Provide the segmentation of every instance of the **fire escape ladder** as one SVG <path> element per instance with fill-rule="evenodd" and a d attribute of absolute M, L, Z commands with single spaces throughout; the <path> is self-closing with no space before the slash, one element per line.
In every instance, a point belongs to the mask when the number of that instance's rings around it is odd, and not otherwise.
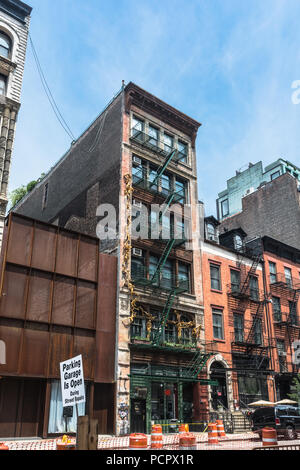
<path fill-rule="evenodd" d="M 150 188 L 155 185 L 156 185 L 158 181 L 161 177 L 168 166 L 171 162 L 175 156 L 177 152 L 176 150 L 172 150 L 168 155 L 164 163 L 159 167 L 157 171 L 157 175 L 155 177 L 152 182 L 149 182 L 149 186 Z"/>
<path fill-rule="evenodd" d="M 154 335 L 153 342 L 152 342 L 154 346 L 156 346 L 160 343 L 167 320 L 169 316 L 169 313 L 172 307 L 177 293 L 177 289 L 173 288 L 169 294 L 168 298 L 164 307 L 160 324 L 157 330 Z"/>
<path fill-rule="evenodd" d="M 197 378 L 200 373 L 206 364 L 208 360 L 215 353 L 208 353 L 198 350 L 193 357 L 191 361 L 187 366 L 185 370 L 185 376 L 189 378 Z"/>
<path fill-rule="evenodd" d="M 261 256 L 259 255 L 257 255 L 254 259 L 251 267 L 247 274 L 247 275 L 243 284 L 241 288 L 240 293 L 243 294 L 245 293 L 248 287 L 250 281 L 250 277 L 256 273 L 256 270 L 260 261 L 261 261 Z"/>
<path fill-rule="evenodd" d="M 250 330 L 246 339 L 246 343 L 249 345 L 251 344 L 255 344 L 255 337 L 254 339 L 256 327 L 259 321 L 262 317 L 263 307 L 264 307 L 264 303 L 262 300 L 258 305 L 257 310 L 254 316 Z"/>

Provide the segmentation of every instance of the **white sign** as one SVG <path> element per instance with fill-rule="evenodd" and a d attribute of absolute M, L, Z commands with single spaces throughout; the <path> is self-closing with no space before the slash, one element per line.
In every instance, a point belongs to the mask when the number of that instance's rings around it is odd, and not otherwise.
<path fill-rule="evenodd" d="M 86 401 L 85 394 L 84 378 L 83 369 L 82 356 L 80 355 L 66 361 L 60 363 L 61 388 L 62 392 L 63 407 L 69 406 L 73 406 L 77 404 L 82 403 Z"/>

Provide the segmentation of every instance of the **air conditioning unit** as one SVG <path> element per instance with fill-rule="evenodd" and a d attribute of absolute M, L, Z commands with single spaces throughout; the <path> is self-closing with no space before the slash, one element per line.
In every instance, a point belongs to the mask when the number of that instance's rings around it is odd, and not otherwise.
<path fill-rule="evenodd" d="M 133 156 L 132 159 L 133 163 L 140 166 L 142 162 L 141 158 L 137 157 L 138 156 Z"/>
<path fill-rule="evenodd" d="M 135 256 L 142 257 L 143 253 L 141 249 L 137 248 L 133 248 L 132 250 L 132 254 Z"/>
<path fill-rule="evenodd" d="M 142 202 L 135 199 L 133 199 L 133 206 L 140 208 L 142 207 Z"/>
<path fill-rule="evenodd" d="M 286 357 L 287 353 L 283 351 L 279 351 L 278 353 L 280 357 L 281 356 Z"/>

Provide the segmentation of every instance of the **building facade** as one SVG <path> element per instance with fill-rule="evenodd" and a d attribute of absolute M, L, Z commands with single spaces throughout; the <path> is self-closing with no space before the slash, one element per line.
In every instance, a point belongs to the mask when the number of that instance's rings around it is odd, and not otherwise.
<path fill-rule="evenodd" d="M 115 414 L 116 400 L 115 377 L 116 294 L 117 258 L 99 253 L 99 242 L 97 238 L 71 231 L 15 214 L 10 214 L 5 227 L 1 258 L 0 303 L 0 341 L 5 353 L 0 362 L 0 437 L 43 437 L 76 431 L 77 418 L 75 407 L 63 408 L 60 381 L 60 362 L 82 354 L 87 402 L 78 405 L 78 415 L 88 414 L 98 419 L 100 434 L 115 433 Z"/>
<path fill-rule="evenodd" d="M 8 200 L 8 186 L 16 124 L 21 101 L 21 92 L 26 53 L 30 19 L 31 7 L 18 0 L 1 0 L 0 3 L 0 247 L 2 242 L 2 236 Z"/>
<path fill-rule="evenodd" d="M 219 226 L 219 233 L 224 234 L 228 231 L 238 228 L 242 228 L 247 234 L 247 241 L 259 237 L 268 236 L 294 248 L 300 250 L 300 198 L 299 183 L 297 179 L 288 173 L 286 173 L 265 184 L 255 191 L 242 199 L 242 210 L 237 214 L 223 220 Z"/>
<path fill-rule="evenodd" d="M 227 181 L 227 189 L 219 193 L 216 203 L 217 207 L 217 216 L 219 221 L 223 221 L 225 219 L 241 212 L 243 208 L 243 199 L 257 190 L 260 186 L 272 181 L 273 181 L 280 176 L 287 173 L 296 179 L 299 185 L 300 179 L 300 168 L 290 162 L 283 159 L 279 159 L 264 168 L 261 161 L 255 164 L 250 163 L 247 169 L 237 171 L 235 176 L 231 178 Z"/>
<path fill-rule="evenodd" d="M 74 230 L 100 237 L 100 251 L 113 254 L 118 258 L 116 359 L 115 380 L 117 385 L 116 432 L 121 435 L 130 431 L 150 431 L 151 422 L 161 422 L 167 428 L 173 420 L 197 420 L 206 407 L 205 399 L 207 386 L 206 362 L 213 354 L 213 345 L 205 343 L 203 313 L 201 254 L 199 248 L 200 229 L 199 224 L 195 143 L 199 123 L 134 84 L 130 83 L 123 87 L 107 107 L 38 185 L 13 208 L 16 212 Z M 104 216 L 112 207 L 116 228 Z"/>
<path fill-rule="evenodd" d="M 218 386 L 208 386 L 208 398 L 210 411 L 223 409 L 232 411 L 245 408 L 252 402 L 259 400 L 276 401 L 287 398 L 291 390 L 291 383 L 299 372 L 299 365 L 296 361 L 295 353 L 300 336 L 299 320 L 300 310 L 300 251 L 267 236 L 247 242 L 247 234 L 241 229 L 234 229 L 223 234 L 218 233 L 219 222 L 209 216 L 205 220 L 206 230 L 206 239 L 202 246 L 203 266 L 205 329 L 206 340 L 216 341 L 218 354 L 208 362 L 208 379 L 220 381 Z"/>

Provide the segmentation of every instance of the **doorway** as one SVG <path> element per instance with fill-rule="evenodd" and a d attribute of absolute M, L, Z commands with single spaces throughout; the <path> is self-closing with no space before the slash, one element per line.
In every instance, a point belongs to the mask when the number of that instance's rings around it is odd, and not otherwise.
<path fill-rule="evenodd" d="M 212 408 L 217 411 L 219 408 L 223 408 L 228 409 L 227 389 L 226 370 L 222 363 L 215 361 L 211 366 L 210 370 L 211 372 L 210 376 L 211 380 L 217 381 L 218 385 L 212 386 L 211 398 L 212 404 Z"/>
<path fill-rule="evenodd" d="M 131 402 L 131 428 L 132 432 L 139 433 L 146 433 L 146 400 L 142 399 L 132 399 Z"/>

